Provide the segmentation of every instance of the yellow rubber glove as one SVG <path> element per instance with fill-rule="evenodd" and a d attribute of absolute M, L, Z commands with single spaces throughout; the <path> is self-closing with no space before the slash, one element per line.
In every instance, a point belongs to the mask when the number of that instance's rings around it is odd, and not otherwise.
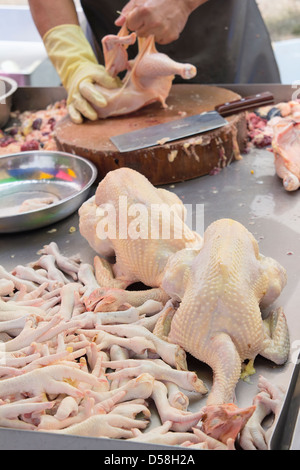
<path fill-rule="evenodd" d="M 70 117 L 73 122 L 78 124 L 83 122 L 83 116 L 90 120 L 97 120 L 98 116 L 92 105 L 99 107 L 104 107 L 108 104 L 103 96 L 95 87 L 95 83 L 110 89 L 120 86 L 120 82 L 109 75 L 104 66 L 98 64 L 97 60 L 93 51 L 80 26 L 69 24 L 58 26 L 48 31 L 43 38 L 44 44 L 48 54 L 62 81 L 62 83 L 68 92 L 67 106 Z"/>

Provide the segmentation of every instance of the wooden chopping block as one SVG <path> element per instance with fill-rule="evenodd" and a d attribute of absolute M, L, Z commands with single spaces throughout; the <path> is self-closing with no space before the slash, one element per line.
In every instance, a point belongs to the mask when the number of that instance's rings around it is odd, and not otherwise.
<path fill-rule="evenodd" d="M 132 114 L 100 120 L 93 122 L 85 122 L 79 125 L 72 123 L 68 116 L 58 123 L 56 127 L 56 141 L 59 150 L 81 156 L 93 162 L 98 170 L 98 180 L 102 179 L 109 171 L 122 167 L 130 167 L 145 175 L 155 185 L 172 183 L 190 179 L 211 173 L 217 172 L 235 159 L 241 159 L 240 154 L 245 148 L 247 135 L 246 112 L 233 116 L 227 117 L 229 124 L 221 128 L 191 137 L 186 138 L 145 149 L 124 153 L 120 153 L 111 141 L 110 137 L 204 112 L 214 110 L 215 106 L 229 101 L 238 100 L 240 96 L 229 90 L 218 87 L 190 84 L 178 84 L 173 86 L 167 101 L 168 109 L 163 109 L 160 103 L 154 103 Z"/>

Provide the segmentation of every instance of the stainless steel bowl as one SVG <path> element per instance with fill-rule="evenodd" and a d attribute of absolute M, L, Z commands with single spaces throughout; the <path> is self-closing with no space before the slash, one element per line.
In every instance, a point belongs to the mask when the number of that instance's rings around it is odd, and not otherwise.
<path fill-rule="evenodd" d="M 4 127 L 7 123 L 9 119 L 10 115 L 11 108 L 12 102 L 12 96 L 15 92 L 17 90 L 18 86 L 16 81 L 8 77 L 0 76 L 0 128 Z"/>
<path fill-rule="evenodd" d="M 90 188 L 97 176 L 97 171 L 94 165 L 81 157 L 61 152 L 29 151 L 0 157 L 0 233 L 11 233 L 40 228 L 54 223 L 65 218 L 77 210 L 87 197 Z M 32 199 L 36 201 L 50 199 L 50 204 L 36 209 L 30 209 L 25 212 L 20 212 L 20 207 L 24 202 Z"/>

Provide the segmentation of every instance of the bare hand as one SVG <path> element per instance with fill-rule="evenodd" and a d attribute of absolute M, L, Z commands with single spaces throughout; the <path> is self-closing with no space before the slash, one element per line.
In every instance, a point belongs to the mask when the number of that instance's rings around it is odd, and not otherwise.
<path fill-rule="evenodd" d="M 131 0 L 123 9 L 120 16 L 115 23 L 117 26 L 121 26 L 125 23 L 129 30 L 136 32 L 139 37 L 147 37 L 150 35 L 155 35 L 155 41 L 160 44 L 168 44 L 178 39 L 180 34 L 185 26 L 189 16 L 193 9 L 190 1 L 180 0 L 173 0 L 172 2 L 168 0 Z"/>

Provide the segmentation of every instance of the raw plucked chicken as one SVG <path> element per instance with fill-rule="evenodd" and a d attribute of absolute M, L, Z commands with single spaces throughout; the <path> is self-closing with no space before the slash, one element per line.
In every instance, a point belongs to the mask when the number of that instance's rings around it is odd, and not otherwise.
<path fill-rule="evenodd" d="M 300 103 L 298 99 L 293 101 L 278 103 L 275 107 L 267 107 L 259 108 L 256 112 L 248 113 L 248 125 L 249 145 L 259 148 L 270 146 L 269 148 L 274 154 L 274 161 L 276 173 L 283 181 L 283 186 L 286 191 L 296 191 L 300 186 Z"/>
<path fill-rule="evenodd" d="M 259 254 L 257 242 L 246 228 L 237 222 L 229 219 L 220 219 L 209 226 L 205 233 L 203 247 L 192 261 L 183 278 L 179 275 L 181 267 L 175 254 L 167 266 L 162 286 L 166 292 L 176 292 L 176 297 L 181 299 L 180 306 L 159 319 L 154 332 L 166 338 L 171 342 L 179 345 L 195 357 L 211 366 L 214 374 L 213 386 L 208 397 L 205 411 L 204 428 L 206 432 L 224 442 L 229 438 L 235 438 L 254 411 L 254 407 L 244 410 L 240 410 L 232 404 L 235 388 L 241 374 L 242 361 L 254 360 L 258 353 L 278 364 L 286 362 L 289 352 L 289 335 L 286 320 L 282 309 L 278 309 L 264 323 L 260 308 L 270 306 L 277 299 L 286 283 L 286 272 L 273 258 L 266 258 Z M 178 253 L 177 258 L 185 259 L 182 253 Z"/>
<path fill-rule="evenodd" d="M 136 33 L 130 33 L 124 25 L 117 36 L 109 35 L 103 38 L 102 43 L 106 69 L 113 77 L 117 76 L 120 72 L 127 71 L 119 88 L 110 90 L 97 86 L 107 101 L 107 106 L 104 108 L 97 108 L 98 116 L 102 118 L 130 113 L 139 109 L 149 104 L 157 101 L 161 102 L 163 106 L 166 106 L 166 100 L 169 94 L 175 74 L 179 75 L 185 79 L 192 79 L 197 73 L 195 66 L 186 63 L 182 64 L 174 61 L 166 55 L 158 52 L 155 46 L 154 37 L 142 38 L 138 39 L 139 52 L 136 58 L 132 61 L 128 61 L 127 48 L 136 42 Z"/>
<path fill-rule="evenodd" d="M 101 256 L 116 254 L 116 264 L 111 266 L 98 258 L 100 279 L 105 279 L 107 290 L 95 290 L 86 303 L 90 309 L 112 305 L 116 308 L 135 302 L 136 307 L 147 299 L 125 290 L 130 281 L 154 282 L 170 299 L 154 325 L 154 334 L 171 345 L 177 345 L 211 367 L 213 371 L 213 386 L 209 394 L 206 407 L 201 410 L 204 432 L 227 445 L 236 438 L 254 412 L 255 405 L 240 410 L 233 402 L 235 388 L 240 377 L 243 361 L 254 361 L 258 353 L 278 364 L 283 364 L 287 359 L 289 352 L 289 336 L 286 319 L 282 309 L 278 309 L 262 321 L 261 308 L 270 307 L 280 294 L 286 283 L 286 273 L 283 267 L 273 259 L 262 256 L 259 252 L 257 242 L 244 226 L 230 219 L 222 219 L 212 224 L 205 233 L 204 241 L 200 246 L 180 248 L 180 244 L 175 245 L 173 240 L 149 240 L 143 245 L 144 240 L 119 240 L 119 234 L 122 227 L 118 225 L 116 239 L 103 241 L 98 238 L 96 227 L 101 219 L 101 211 L 97 213 L 97 209 L 109 202 L 117 207 L 119 197 L 130 196 L 130 202 L 148 204 L 156 201 L 157 191 L 142 178 L 141 185 L 131 185 L 131 177 L 137 182 L 134 170 L 122 169 L 112 173 L 100 183 L 94 200 L 80 210 L 81 232 Z M 129 339 L 137 336 L 139 330 L 130 325 L 104 325 L 100 328 L 108 334 L 114 334 Z M 166 355 L 165 360 L 180 370 L 185 368 L 184 356 L 177 351 L 172 356 Z M 133 371 L 129 362 L 126 370 L 112 375 L 112 377 L 130 377 Z M 203 385 L 198 382 L 196 388 L 204 394 Z M 140 363 L 135 372 L 146 372 Z M 141 224 L 141 230 L 148 222 L 147 217 Z M 123 287 L 116 288 L 116 282 L 124 283 Z M 111 365 L 122 368 L 121 363 Z"/>
<path fill-rule="evenodd" d="M 276 173 L 283 181 L 284 188 L 288 191 L 294 191 L 300 188 L 300 117 L 298 122 L 291 118 L 275 119 L 271 123 L 273 130 L 273 137 L 272 144 L 274 155 Z"/>
<path fill-rule="evenodd" d="M 150 299 L 161 301 L 166 301 L 169 297 L 161 288 L 161 283 L 165 267 L 170 256 L 183 248 L 199 249 L 202 244 L 201 236 L 189 229 L 185 223 L 186 212 L 182 201 L 174 194 L 164 189 L 156 189 L 147 178 L 134 170 L 127 168 L 122 168 L 108 173 L 98 186 L 96 195 L 83 204 L 79 211 L 79 226 L 81 234 L 101 257 L 96 257 L 95 262 L 96 276 L 102 288 L 93 292 L 87 302 L 87 306 L 96 305 L 103 309 L 105 304 L 108 309 L 115 309 L 126 303 L 136 306 Z M 114 217 L 111 221 L 108 233 L 100 233 L 100 228 L 106 219 L 105 214 L 111 208 L 118 225 L 114 224 Z M 154 289 L 136 292 L 121 290 L 136 282 L 141 282 Z M 138 222 L 140 233 L 130 230 L 136 220 L 137 213 L 129 211 L 141 209 L 141 205 L 144 209 L 140 214 Z M 116 257 L 116 263 L 112 265 L 106 262 L 102 257 Z M 170 233 L 166 238 L 162 237 L 164 226 L 170 228 Z M 156 233 L 152 232 L 157 221 Z M 169 212 L 172 207 L 174 212 Z"/>

